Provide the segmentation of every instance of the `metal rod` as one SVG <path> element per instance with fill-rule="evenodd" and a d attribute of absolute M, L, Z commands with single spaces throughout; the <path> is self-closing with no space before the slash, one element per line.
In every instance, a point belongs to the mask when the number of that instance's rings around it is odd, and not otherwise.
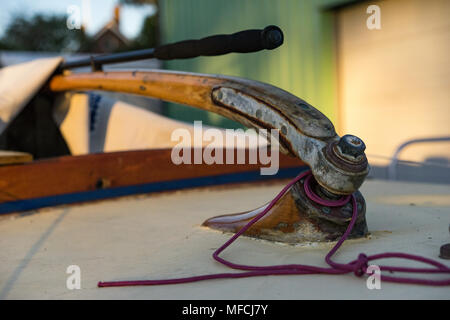
<path fill-rule="evenodd" d="M 265 49 L 270 50 L 277 48 L 283 43 L 284 38 L 281 29 L 276 26 L 271 25 L 261 30 L 259 29 L 245 30 L 233 34 L 221 35 L 216 35 L 196 40 L 188 40 L 160 46 L 153 48 L 119 53 L 99 55 L 73 61 L 65 62 L 60 66 L 59 71 L 66 69 L 88 66 L 92 67 L 93 71 L 98 71 L 102 69 L 102 65 L 106 64 L 135 61 L 145 59 L 156 58 L 162 60 L 182 59 L 193 58 L 200 56 L 216 56 L 231 53 L 245 53 L 261 51 Z"/>
<path fill-rule="evenodd" d="M 93 66 L 95 70 L 102 65 L 107 64 L 133 61 L 154 58 L 154 47 L 149 49 L 145 49 L 127 52 L 101 55 L 93 56 L 88 58 L 78 59 L 79 60 L 65 62 L 61 65 L 60 69 L 68 69 L 81 67 L 88 66 Z"/>

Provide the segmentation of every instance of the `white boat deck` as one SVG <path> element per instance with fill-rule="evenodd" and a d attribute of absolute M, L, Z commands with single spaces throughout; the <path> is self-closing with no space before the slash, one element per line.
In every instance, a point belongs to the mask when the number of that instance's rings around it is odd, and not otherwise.
<path fill-rule="evenodd" d="M 367 290 L 365 278 L 356 278 L 353 274 L 335 276 L 327 275 L 273 276 L 228 280 L 214 280 L 180 285 L 108 288 L 97 288 L 97 281 L 170 278 L 231 271 L 212 260 L 211 253 L 231 236 L 199 226 L 205 219 L 216 215 L 243 211 L 255 208 L 270 200 L 282 187 L 282 183 L 270 184 L 209 188 L 123 198 L 87 204 L 60 207 L 0 217 L 0 299 L 307 299 L 450 299 L 450 287 L 433 287 L 387 283 L 382 282 L 380 290 Z M 450 220 L 450 186 L 442 185 L 366 181 L 361 190 L 366 199 L 368 208 L 367 219 L 371 236 L 367 239 L 347 241 L 334 258 L 340 262 L 349 262 L 362 252 L 369 254 L 391 251 L 399 251 L 422 255 L 450 266 L 450 260 L 438 259 L 440 245 L 450 242 L 449 226 Z M 323 258 L 333 244 L 324 244 L 291 246 L 246 238 L 241 238 L 221 255 L 229 260 L 246 264 L 263 265 L 289 263 L 312 264 L 326 266 Z M 67 275 L 66 270 L 69 265 L 78 265 L 81 270 L 81 289 L 68 290 L 66 286 Z M 407 261 L 389 260 L 381 263 L 393 265 L 418 265 Z M 433 279 L 446 277 L 434 275 Z"/>

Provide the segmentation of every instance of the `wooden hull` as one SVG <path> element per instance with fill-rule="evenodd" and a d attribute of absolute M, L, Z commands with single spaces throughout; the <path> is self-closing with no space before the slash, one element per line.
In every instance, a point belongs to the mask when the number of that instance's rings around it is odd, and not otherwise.
<path fill-rule="evenodd" d="M 259 181 L 292 177 L 298 174 L 304 164 L 298 159 L 280 154 L 280 170 L 278 174 L 273 176 L 261 176 L 259 170 L 264 165 L 258 164 L 230 164 L 226 165 L 186 164 L 175 165 L 171 160 L 171 149 L 144 150 L 95 154 L 76 156 L 66 156 L 20 164 L 0 166 L 0 213 L 26 210 L 53 205 L 102 199 L 133 194 L 173 190 L 219 184 Z"/>

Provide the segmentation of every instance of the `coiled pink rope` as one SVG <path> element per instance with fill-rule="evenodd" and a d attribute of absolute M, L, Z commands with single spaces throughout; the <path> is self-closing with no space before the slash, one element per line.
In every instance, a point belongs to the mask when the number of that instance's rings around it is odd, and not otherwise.
<path fill-rule="evenodd" d="M 310 181 L 312 177 L 311 171 L 307 171 L 299 175 L 287 184 L 265 209 L 213 253 L 213 258 L 219 262 L 230 268 L 245 271 L 238 273 L 221 273 L 171 279 L 153 280 L 121 281 L 99 282 L 98 287 L 140 286 L 147 285 L 158 285 L 179 284 L 213 279 L 238 278 L 274 275 L 326 274 L 342 274 L 353 273 L 357 276 L 370 275 L 367 271 L 368 263 L 373 260 L 389 258 L 399 258 L 421 262 L 432 266 L 435 268 L 420 268 L 385 266 L 379 266 L 381 271 L 396 272 L 421 273 L 441 273 L 450 274 L 450 268 L 436 261 L 419 256 L 404 253 L 390 252 L 367 256 L 363 253 L 359 254 L 357 259 L 345 264 L 334 262 L 331 258 L 341 246 L 350 233 L 356 221 L 357 215 L 357 205 L 354 195 L 347 196 L 335 201 L 330 201 L 322 199 L 313 192 L 310 187 Z M 218 256 L 247 230 L 265 215 L 286 192 L 297 182 L 305 177 L 304 187 L 306 195 L 313 201 L 322 205 L 336 207 L 344 205 L 351 199 L 353 210 L 352 218 L 345 232 L 337 243 L 329 252 L 324 259 L 330 267 L 322 267 L 298 264 L 263 266 L 252 266 L 233 263 Z M 389 276 L 381 275 L 380 279 L 383 281 L 401 283 L 426 285 L 441 286 L 445 286 L 450 285 L 450 279 L 438 280 Z"/>

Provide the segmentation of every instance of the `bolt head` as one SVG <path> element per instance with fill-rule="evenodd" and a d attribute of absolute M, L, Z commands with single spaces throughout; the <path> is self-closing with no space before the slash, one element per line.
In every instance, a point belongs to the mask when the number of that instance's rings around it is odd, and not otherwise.
<path fill-rule="evenodd" d="M 343 155 L 351 156 L 356 158 L 359 156 L 363 155 L 366 148 L 366 147 L 363 141 L 359 138 L 353 135 L 345 135 L 338 141 L 338 146 L 341 151 Z"/>

